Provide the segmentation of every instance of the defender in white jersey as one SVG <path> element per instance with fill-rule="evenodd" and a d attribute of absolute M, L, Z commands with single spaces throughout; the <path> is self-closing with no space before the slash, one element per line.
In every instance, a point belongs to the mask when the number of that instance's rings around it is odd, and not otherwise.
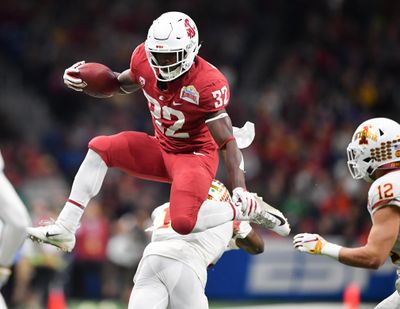
<path fill-rule="evenodd" d="M 6 283 L 11 273 L 10 267 L 11 267 L 17 251 L 19 249 L 26 237 L 26 229 L 30 224 L 30 219 L 27 211 L 23 203 L 6 177 L 3 171 L 4 167 L 4 162 L 0 152 L 0 227 L 1 225 L 0 234 L 0 288 Z M 3 300 L 0 294 L 0 309 L 6 308 Z"/>
<path fill-rule="evenodd" d="M 242 221 L 229 222 L 202 232 L 185 235 L 179 234 L 172 229 L 169 211 L 169 203 L 165 203 L 154 210 L 152 214 L 153 225 L 149 230 L 153 231 L 151 243 L 145 248 L 142 259 L 134 278 L 134 285 L 128 305 L 128 309 L 163 309 L 167 308 L 182 309 L 203 309 L 208 308 L 208 302 L 204 291 L 207 279 L 207 267 L 216 263 L 226 250 L 242 248 L 252 255 L 264 252 L 264 242 L 252 228 L 248 222 Z M 213 180 L 208 196 L 208 200 L 226 201 L 230 200 L 229 192 L 221 182 Z"/>
<path fill-rule="evenodd" d="M 300 251 L 312 254 L 326 255 L 336 259 L 340 262 L 351 266 L 376 269 L 383 265 L 386 259 L 390 256 L 397 268 L 398 278 L 396 282 L 396 291 L 374 308 L 387 309 L 400 308 L 400 211 L 400 124 L 387 118 L 374 118 L 364 122 L 357 128 L 347 149 L 349 171 L 354 179 L 363 179 L 372 183 L 369 190 L 367 207 L 372 220 L 372 225 L 367 242 L 364 246 L 356 248 L 347 248 L 328 242 L 319 235 L 306 233 L 298 234 L 294 237 L 294 247 Z"/>

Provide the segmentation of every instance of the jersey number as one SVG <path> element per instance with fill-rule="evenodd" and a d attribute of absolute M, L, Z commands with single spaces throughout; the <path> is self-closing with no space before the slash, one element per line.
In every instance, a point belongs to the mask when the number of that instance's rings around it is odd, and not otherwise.
<path fill-rule="evenodd" d="M 384 199 L 391 198 L 394 196 L 393 190 L 393 186 L 391 183 L 387 183 L 381 186 L 380 184 L 378 187 L 379 198 L 380 200 Z"/>
<path fill-rule="evenodd" d="M 147 99 L 150 104 L 153 105 L 153 109 L 149 109 L 155 121 L 156 125 L 163 134 L 170 137 L 181 138 L 188 138 L 189 134 L 186 132 L 181 132 L 177 133 L 176 131 L 180 130 L 184 126 L 185 118 L 183 112 L 173 109 L 167 106 L 160 106 L 159 102 L 154 98 L 149 95 L 144 91 L 143 92 Z M 172 120 L 172 116 L 178 119 L 169 127 L 164 127 L 159 119 Z"/>
<path fill-rule="evenodd" d="M 214 99 L 216 99 L 216 101 L 214 104 L 216 109 L 224 105 L 227 105 L 229 99 L 227 93 L 227 88 L 228 87 L 224 86 L 219 90 L 213 91 L 212 94 Z"/>

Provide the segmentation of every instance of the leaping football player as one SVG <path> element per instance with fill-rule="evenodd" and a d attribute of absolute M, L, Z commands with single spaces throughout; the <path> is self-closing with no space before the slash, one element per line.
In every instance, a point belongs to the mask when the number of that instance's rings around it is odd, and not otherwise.
<path fill-rule="evenodd" d="M 233 133 L 231 121 L 226 109 L 230 99 L 229 85 L 223 74 L 215 67 L 197 55 L 200 48 L 198 30 L 194 22 L 188 15 L 178 12 L 166 12 L 155 20 L 149 29 L 147 39 L 133 51 L 130 62 L 130 68 L 118 74 L 118 85 L 112 94 L 127 94 L 141 89 L 147 101 L 154 128 L 154 136 L 135 131 L 125 132 L 110 136 L 98 136 L 89 141 L 89 150 L 75 177 L 69 198 L 54 224 L 28 229 L 28 233 L 33 240 L 49 243 L 66 251 L 71 251 L 75 243 L 75 234 L 81 217 L 90 199 L 98 194 L 108 168 L 116 168 L 141 179 L 170 183 L 170 208 L 171 226 L 179 235 L 202 231 L 233 220 L 245 220 L 258 223 L 286 237 L 290 231 L 289 224 L 281 212 L 247 191 L 242 156 Z M 232 194 L 232 202 L 207 200 L 207 195 L 210 185 L 216 174 L 219 156 L 218 149 L 222 152 Z M 64 81 L 67 86 L 77 91 L 83 91 L 88 84 L 79 77 L 79 67 L 85 63 L 82 61 L 65 70 Z"/>

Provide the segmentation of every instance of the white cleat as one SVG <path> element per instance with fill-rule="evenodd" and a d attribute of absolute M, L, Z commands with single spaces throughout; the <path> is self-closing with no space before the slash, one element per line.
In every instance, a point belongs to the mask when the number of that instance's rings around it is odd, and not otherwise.
<path fill-rule="evenodd" d="M 287 219 L 282 212 L 270 205 L 263 201 L 262 197 L 261 197 L 256 194 L 254 194 L 259 205 L 258 206 L 254 213 L 250 215 L 250 221 L 259 224 L 264 227 L 273 231 L 282 236 L 288 236 L 291 230 L 290 226 Z"/>
<path fill-rule="evenodd" d="M 34 242 L 50 244 L 60 249 L 65 252 L 71 252 L 75 245 L 76 239 L 75 234 L 71 232 L 60 223 L 55 221 L 52 221 L 45 223 L 46 225 L 35 227 L 28 227 L 27 230 L 28 237 Z"/>

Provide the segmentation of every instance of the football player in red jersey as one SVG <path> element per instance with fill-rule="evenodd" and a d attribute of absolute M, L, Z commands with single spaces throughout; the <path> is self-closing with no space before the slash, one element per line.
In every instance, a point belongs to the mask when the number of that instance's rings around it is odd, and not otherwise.
<path fill-rule="evenodd" d="M 27 229 L 32 239 L 52 244 L 66 251 L 72 250 L 75 242 L 74 235 L 84 210 L 90 199 L 99 192 L 108 167 L 117 168 L 142 179 L 171 183 L 170 202 L 170 213 L 173 230 L 181 234 L 202 231 L 234 219 L 247 220 L 261 224 L 285 236 L 289 233 L 290 229 L 286 219 L 280 211 L 270 206 L 246 190 L 242 154 L 238 147 L 233 133 L 231 121 L 225 109 L 229 102 L 230 95 L 228 82 L 219 70 L 197 55 L 200 47 L 197 27 L 190 17 L 180 12 L 167 12 L 156 19 L 150 27 L 146 41 L 138 46 L 132 54 L 129 68 L 118 75 L 119 87 L 113 94 L 127 94 L 141 89 L 147 100 L 155 132 L 154 137 L 142 132 L 123 132 L 110 136 L 97 136 L 89 142 L 89 150 L 75 178 L 70 196 L 56 222 L 47 226 Z M 231 186 L 233 203 L 207 200 L 207 192 L 218 168 L 218 148 L 222 151 Z M 64 76 L 64 81 L 67 86 L 77 91 L 83 91 L 87 85 L 79 76 L 79 67 L 85 62 L 81 61 L 66 70 Z M 213 207 L 212 203 L 221 203 L 221 207 Z"/>

